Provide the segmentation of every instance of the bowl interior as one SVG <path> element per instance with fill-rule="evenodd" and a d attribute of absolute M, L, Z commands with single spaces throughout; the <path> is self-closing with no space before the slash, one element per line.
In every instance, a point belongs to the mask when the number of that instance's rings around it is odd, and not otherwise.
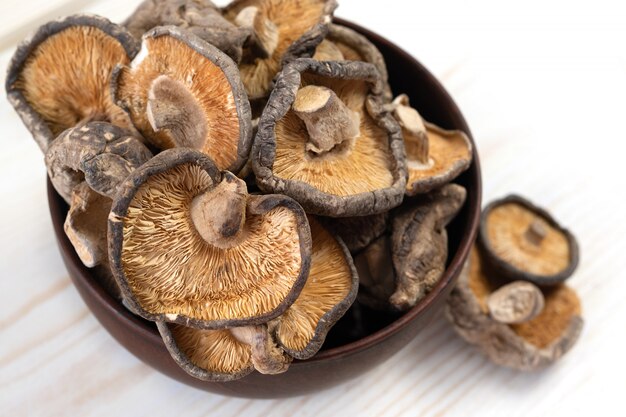
<path fill-rule="evenodd" d="M 159 370 L 181 381 L 199 388 L 224 394 L 251 397 L 276 397 L 293 395 L 329 387 L 363 372 L 389 357 L 398 350 L 420 330 L 427 325 L 430 319 L 443 303 L 461 269 L 476 236 L 481 202 L 481 183 L 478 156 L 474 148 L 474 161 L 471 167 L 455 181 L 467 188 L 468 196 L 465 206 L 448 228 L 449 240 L 449 254 L 446 272 L 434 289 L 415 307 L 402 315 L 382 314 L 358 305 L 353 306 L 328 334 L 326 341 L 318 354 L 306 361 L 295 361 L 284 375 L 266 376 L 254 373 L 240 380 L 227 383 L 204 382 L 191 378 L 175 364 L 164 347 L 155 325 L 130 313 L 95 275 L 92 271 L 83 266 L 63 232 L 63 224 L 68 207 L 48 181 L 48 196 L 52 220 L 62 256 L 74 283 L 84 300 L 101 323 L 121 344 L 138 357 Z M 338 23 L 351 27 L 368 37 L 380 50 L 385 57 L 394 94 L 407 93 L 411 99 L 411 103 L 428 120 L 446 128 L 463 130 L 471 137 L 469 129 L 458 108 L 438 81 L 426 69 L 407 53 L 385 39 L 363 28 L 337 18 Z"/>

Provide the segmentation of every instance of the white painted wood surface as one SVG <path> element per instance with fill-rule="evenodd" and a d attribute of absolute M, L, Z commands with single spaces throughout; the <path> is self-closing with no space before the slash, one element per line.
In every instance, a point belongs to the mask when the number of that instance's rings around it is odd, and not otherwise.
<path fill-rule="evenodd" d="M 47 209 L 42 155 L 7 102 L 0 99 L 0 192 L 2 203 L 0 207 L 0 416 L 205 416 L 318 416 L 350 415 L 373 416 L 449 416 L 624 415 L 623 396 L 626 392 L 626 301 L 626 236 L 624 175 L 626 95 L 626 15 L 619 2 L 609 0 L 504 2 L 492 0 L 385 1 L 343 0 L 337 15 L 357 21 L 396 42 L 418 58 L 440 78 L 461 107 L 473 131 L 482 160 L 486 201 L 511 192 L 519 192 L 550 210 L 579 236 L 583 261 L 571 284 L 582 296 L 586 323 L 580 342 L 562 362 L 542 373 L 524 374 L 494 366 L 454 334 L 442 316 L 390 361 L 356 380 L 318 394 L 277 401 L 234 399 L 193 390 L 153 371 L 124 350 L 100 327 L 71 285 L 56 248 Z M 136 1 L 1 0 L 0 13 L 0 67 L 6 68 L 16 42 L 39 24 L 63 14 L 85 11 L 100 13 L 118 22 L 136 6 Z"/>

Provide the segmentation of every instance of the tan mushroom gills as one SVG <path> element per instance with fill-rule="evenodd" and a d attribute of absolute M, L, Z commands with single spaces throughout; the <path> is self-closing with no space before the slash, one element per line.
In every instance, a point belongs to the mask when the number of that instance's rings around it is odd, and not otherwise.
<path fill-rule="evenodd" d="M 295 101 L 292 107 L 297 116 L 305 123 L 309 137 L 309 141 L 306 145 L 306 150 L 317 154 L 321 154 L 330 151 L 342 143 L 352 141 L 360 135 L 360 117 L 358 113 L 348 108 L 333 90 L 326 87 L 310 85 L 298 90 Z"/>
<path fill-rule="evenodd" d="M 191 215 L 192 221 L 198 232 L 206 242 L 219 248 L 225 249 L 236 245 L 245 238 L 244 228 L 247 199 L 248 195 L 245 182 L 229 172 L 225 172 L 219 185 L 212 189 L 195 197 L 191 204 Z"/>
<path fill-rule="evenodd" d="M 147 109 L 148 120 L 155 133 L 165 129 L 169 130 L 177 147 L 187 147 L 197 149 L 202 149 L 207 135 L 207 118 L 198 101 L 184 84 L 165 75 L 159 75 L 152 83 L 148 94 Z"/>
<path fill-rule="evenodd" d="M 268 332 L 266 326 L 247 326 L 243 327 L 238 327 L 230 329 L 231 333 L 239 342 L 247 344 L 251 347 L 251 359 L 254 366 L 257 371 L 263 374 L 278 374 L 286 371 L 289 367 L 290 359 L 274 342 Z"/>
<path fill-rule="evenodd" d="M 546 238 L 548 231 L 542 222 L 538 220 L 534 220 L 528 227 L 524 235 L 526 239 L 532 244 L 536 246 L 540 246 L 542 241 Z"/>
<path fill-rule="evenodd" d="M 491 317 L 498 322 L 508 324 L 517 324 L 526 322 L 531 320 L 540 314 L 544 307 L 545 303 L 543 294 L 539 288 L 530 282 L 522 281 L 515 281 L 500 288 L 488 296 L 487 300 L 487 304 Z"/>
<path fill-rule="evenodd" d="M 408 96 L 403 94 L 394 100 L 394 115 L 403 129 L 403 133 L 405 141 L 405 145 L 408 154 L 426 167 L 432 165 L 429 156 L 429 140 L 426 128 L 422 119 L 418 112 L 409 105 Z"/>
<path fill-rule="evenodd" d="M 235 18 L 235 24 L 240 27 L 252 29 L 257 49 L 254 51 L 258 53 L 259 57 L 264 59 L 272 56 L 278 45 L 279 39 L 279 29 L 277 25 L 266 17 L 259 13 L 259 8 L 254 6 L 249 6 L 242 9 Z"/>

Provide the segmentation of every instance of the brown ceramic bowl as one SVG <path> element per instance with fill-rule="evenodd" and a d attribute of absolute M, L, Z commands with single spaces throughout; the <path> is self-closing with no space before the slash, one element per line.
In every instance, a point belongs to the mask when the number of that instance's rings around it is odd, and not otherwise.
<path fill-rule="evenodd" d="M 478 156 L 474 150 L 474 164 L 456 181 L 468 189 L 468 198 L 464 208 L 449 228 L 449 256 L 447 270 L 438 284 L 426 298 L 411 310 L 400 316 L 382 315 L 355 305 L 331 331 L 321 351 L 310 360 L 294 362 L 286 373 L 272 376 L 253 373 L 237 381 L 221 383 L 196 380 L 179 368 L 166 349 L 154 324 L 132 314 L 93 277 L 92 271 L 82 265 L 63 231 L 63 224 L 68 207 L 48 181 L 48 196 L 51 215 L 61 254 L 74 284 L 85 302 L 106 330 L 121 344 L 141 360 L 167 375 L 186 384 L 208 391 L 227 395 L 262 398 L 273 398 L 297 395 L 328 388 L 359 375 L 383 362 L 402 348 L 420 331 L 425 328 L 440 309 L 453 286 L 474 241 L 478 226 L 481 201 L 481 180 Z M 420 63 L 389 41 L 359 26 L 343 21 L 338 21 L 366 35 L 381 51 L 387 61 L 392 88 L 396 94 L 407 93 L 412 103 L 426 119 L 446 128 L 463 130 L 470 136 L 469 128 L 456 105 L 438 81 Z"/>

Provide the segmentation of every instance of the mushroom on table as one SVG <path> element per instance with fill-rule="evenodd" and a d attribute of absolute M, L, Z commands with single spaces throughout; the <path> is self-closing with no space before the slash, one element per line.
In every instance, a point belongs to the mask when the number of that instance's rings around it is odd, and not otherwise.
<path fill-rule="evenodd" d="M 542 289 L 545 304 L 540 313 L 528 315 L 525 321 L 515 324 L 509 324 L 493 317 L 488 303 L 493 300 L 494 295 L 503 284 L 502 278 L 492 273 L 485 265 L 478 249 L 474 247 L 456 286 L 447 302 L 446 314 L 453 324 L 456 331 L 467 341 L 478 346 L 491 360 L 497 364 L 522 370 L 533 370 L 543 368 L 556 361 L 571 349 L 579 337 L 583 324 L 580 301 L 576 293 L 563 284 L 550 288 Z"/>
<path fill-rule="evenodd" d="M 491 203 L 483 210 L 479 237 L 486 256 L 486 260 L 502 276 L 510 280 L 523 280 L 530 281 L 538 285 L 555 285 L 563 282 L 572 275 L 578 264 L 578 245 L 574 235 L 564 228 L 547 212 L 520 196 L 512 195 Z"/>

